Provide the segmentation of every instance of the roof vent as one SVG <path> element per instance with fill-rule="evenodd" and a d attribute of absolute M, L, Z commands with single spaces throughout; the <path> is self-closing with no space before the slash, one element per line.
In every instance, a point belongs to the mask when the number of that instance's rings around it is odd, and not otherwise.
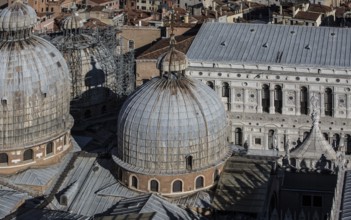
<path fill-rule="evenodd" d="M 310 50 L 311 48 L 308 44 L 307 46 L 306 44 L 305 49 Z"/>
<path fill-rule="evenodd" d="M 333 31 L 331 34 L 331 36 L 335 36 L 336 35 Z"/>
<path fill-rule="evenodd" d="M 226 46 L 226 41 L 223 41 L 221 44 L 221 46 Z"/>
<path fill-rule="evenodd" d="M 295 34 L 295 31 L 293 30 L 289 32 L 292 34 Z"/>
<path fill-rule="evenodd" d="M 256 30 L 254 29 L 250 29 L 250 32 L 254 32 Z"/>
<path fill-rule="evenodd" d="M 262 46 L 262 47 L 267 48 L 268 46 L 267 42 L 266 44 L 265 42 Z"/>

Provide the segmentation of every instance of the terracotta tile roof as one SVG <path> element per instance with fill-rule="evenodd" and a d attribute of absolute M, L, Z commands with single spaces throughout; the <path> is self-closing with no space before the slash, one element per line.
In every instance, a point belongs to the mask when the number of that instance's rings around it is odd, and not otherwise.
<path fill-rule="evenodd" d="M 95 18 L 91 18 L 87 20 L 84 24 L 84 28 L 90 29 L 91 28 L 100 27 L 104 27 L 108 26 L 108 25 L 102 22 L 98 19 Z"/>
<path fill-rule="evenodd" d="M 303 20 L 316 21 L 317 21 L 317 20 L 321 15 L 319 13 L 309 12 L 299 11 L 294 18 Z"/>
<path fill-rule="evenodd" d="M 310 4 L 308 8 L 309 13 L 310 12 L 325 13 L 331 12 L 333 9 L 331 7 L 323 5 L 317 4 Z"/>
<path fill-rule="evenodd" d="M 335 16 L 338 18 L 343 18 L 344 13 L 348 10 L 346 7 L 343 6 L 341 7 L 336 8 Z"/>
<path fill-rule="evenodd" d="M 101 5 L 99 4 L 109 3 L 107 2 L 111 2 L 114 0 L 89 0 L 95 3 Z"/>
<path fill-rule="evenodd" d="M 136 58 L 140 60 L 143 59 L 157 59 L 159 56 L 168 51 L 169 47 L 169 38 L 165 38 L 167 39 L 162 39 L 156 43 Z M 176 49 L 184 53 L 186 53 L 195 37 L 193 34 L 192 36 L 186 35 L 175 36 L 177 43 L 175 46 Z"/>

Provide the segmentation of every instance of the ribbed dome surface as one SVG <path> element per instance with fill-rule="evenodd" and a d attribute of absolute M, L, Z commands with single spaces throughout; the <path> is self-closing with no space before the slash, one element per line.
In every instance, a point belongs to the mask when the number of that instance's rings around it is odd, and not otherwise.
<path fill-rule="evenodd" d="M 157 65 L 158 69 L 159 69 L 162 71 L 168 72 L 181 71 L 186 69 L 188 65 L 188 61 L 186 55 L 183 53 L 173 48 L 171 50 L 165 53 L 158 58 Z"/>
<path fill-rule="evenodd" d="M 72 122 L 69 113 L 69 90 L 70 84 L 69 71 L 66 62 L 58 50 L 51 44 L 45 40 L 36 36 L 28 35 L 28 39 L 14 41 L 1 37 L 0 47 L 0 150 L 4 150 L 21 149 L 44 143 L 66 133 L 70 128 Z M 16 2 L 7 11 L 13 10 L 16 5 L 22 5 L 18 12 L 18 18 L 10 16 L 13 20 L 19 22 L 8 28 L 11 30 L 28 27 L 32 24 L 32 11 L 36 17 L 34 10 L 22 3 Z M 2 13 L 0 19 L 3 21 L 7 20 L 6 13 Z M 30 19 L 27 21 L 22 21 L 22 19 Z M 15 36 L 18 31 L 14 31 Z M 21 17 L 22 12 L 25 16 Z"/>
<path fill-rule="evenodd" d="M 70 16 L 69 16 L 64 20 L 62 28 L 65 30 L 69 30 L 82 28 L 83 26 L 83 22 L 81 18 L 75 13 L 74 13 Z"/>
<path fill-rule="evenodd" d="M 15 31 L 33 28 L 37 22 L 37 16 L 35 10 L 28 5 L 24 4 L 23 3 L 19 1 L 15 1 L 14 3 L 9 6 L 9 7 L 2 10 L 0 14 L 0 31 Z"/>
<path fill-rule="evenodd" d="M 178 79 L 155 78 L 142 86 L 134 94 L 130 96 L 121 109 L 118 120 L 118 158 L 125 163 L 132 165 L 137 170 L 141 168 L 144 172 L 159 173 L 157 172 L 168 173 L 186 172 L 186 157 L 191 155 L 193 159 L 192 168 L 196 170 L 204 168 L 215 164 L 226 156 L 228 152 L 226 141 L 226 113 L 223 105 L 215 92 L 200 81 L 190 79 L 186 77 Z"/>

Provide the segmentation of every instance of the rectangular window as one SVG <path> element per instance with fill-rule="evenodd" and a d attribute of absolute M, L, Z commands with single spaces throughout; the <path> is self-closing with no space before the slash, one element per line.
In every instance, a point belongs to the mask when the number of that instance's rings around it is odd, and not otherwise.
<path fill-rule="evenodd" d="M 316 207 L 322 207 L 322 196 L 314 196 L 313 199 L 313 206 Z"/>
<path fill-rule="evenodd" d="M 255 138 L 255 144 L 260 145 L 261 145 L 261 138 Z"/>
<path fill-rule="evenodd" d="M 302 198 L 302 206 L 309 207 L 312 205 L 312 199 L 310 195 L 303 195 Z"/>

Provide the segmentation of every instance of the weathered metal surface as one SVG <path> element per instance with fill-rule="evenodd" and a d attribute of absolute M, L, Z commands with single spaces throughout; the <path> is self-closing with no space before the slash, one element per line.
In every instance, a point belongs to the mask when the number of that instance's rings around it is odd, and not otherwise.
<path fill-rule="evenodd" d="M 31 30 L 36 20 L 36 15 L 34 10 L 21 2 L 17 2 L 1 12 L 0 17 L 1 24 L 0 61 L 0 150 L 21 149 L 43 143 L 67 132 L 70 128 L 69 101 L 69 91 L 70 79 L 67 64 L 59 51 L 52 45 L 44 39 L 31 35 Z M 24 40 L 20 37 L 16 37 L 22 29 L 28 32 L 28 39 Z M 10 34 L 16 36 L 11 39 L 3 36 Z"/>
<path fill-rule="evenodd" d="M 249 24 L 206 23 L 201 28 L 190 48 L 187 54 L 190 63 L 195 62 L 212 62 L 238 64 L 270 64 L 313 67 L 314 66 L 347 67 L 351 67 L 351 59 L 349 51 L 351 50 L 351 30 L 346 28 L 320 27 L 291 26 L 275 25 Z"/>
<path fill-rule="evenodd" d="M 3 218 L 17 209 L 24 201 L 24 200 L 28 198 L 28 195 L 25 193 L 21 193 L 16 191 L 4 190 L 0 190 L 0 218 Z"/>
<path fill-rule="evenodd" d="M 130 164 L 130 166 L 153 172 L 158 172 L 174 173 L 186 171 L 186 156 L 190 155 L 193 157 L 192 170 L 200 169 L 215 164 L 226 156 L 227 152 L 226 133 L 226 113 L 223 105 L 215 92 L 210 88 L 199 81 L 184 77 L 177 79 L 155 78 L 142 86 L 133 94 L 129 98 L 123 106 L 120 112 L 118 122 L 118 157 L 124 162 Z"/>

